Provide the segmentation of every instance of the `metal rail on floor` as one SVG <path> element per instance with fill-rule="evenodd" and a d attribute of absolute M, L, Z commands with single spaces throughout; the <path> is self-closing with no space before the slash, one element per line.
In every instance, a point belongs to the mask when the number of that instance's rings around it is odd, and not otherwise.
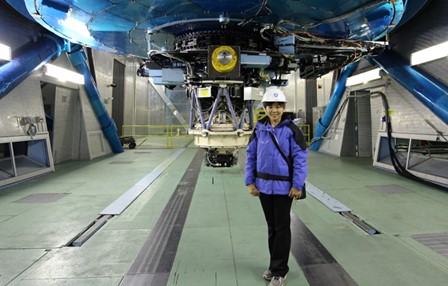
<path fill-rule="evenodd" d="M 146 188 L 164 172 L 167 167 L 183 153 L 186 149 L 180 149 L 175 152 L 167 159 L 154 169 L 154 170 L 144 177 L 132 187 L 124 193 L 116 200 L 108 206 L 101 212 L 99 217 L 90 224 L 80 233 L 71 240 L 66 246 L 80 247 L 98 231 L 103 226 L 113 217 L 116 215 L 120 215 L 138 196 L 146 190 Z"/>
<path fill-rule="evenodd" d="M 341 215 L 366 232 L 370 235 L 380 234 L 380 232 L 358 217 L 350 212 L 340 212 Z"/>
<path fill-rule="evenodd" d="M 346 206 L 337 200 L 321 190 L 316 187 L 309 182 L 307 182 L 307 192 L 323 204 L 328 208 L 334 212 L 337 212 L 350 221 L 355 225 L 370 235 L 380 234 L 380 232 L 361 219 L 355 215 L 351 213 L 351 209 Z"/>
<path fill-rule="evenodd" d="M 93 222 L 82 232 L 76 236 L 73 240 L 68 243 L 67 246 L 79 247 L 81 246 L 100 229 L 109 220 L 114 216 L 111 215 L 101 215 Z"/>

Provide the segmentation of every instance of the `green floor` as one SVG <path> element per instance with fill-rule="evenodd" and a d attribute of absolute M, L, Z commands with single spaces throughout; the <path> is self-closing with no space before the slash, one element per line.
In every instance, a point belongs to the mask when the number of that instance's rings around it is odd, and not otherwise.
<path fill-rule="evenodd" d="M 4 189 L 0 189 L 0 285 L 96 285 L 118 285 L 130 267 L 197 151 L 194 147 L 189 147 L 120 215 L 113 217 L 81 247 L 67 247 L 68 243 L 98 217 L 99 213 L 172 154 L 176 149 L 141 149 L 137 148 L 120 154 L 105 157 L 89 162 L 70 162 L 56 166 L 56 173 Z M 369 235 L 339 214 L 333 212 L 311 196 L 304 201 L 293 205 L 293 210 L 340 264 L 359 285 L 448 285 L 448 253 L 443 256 L 416 241 L 414 235 L 448 233 L 448 193 L 429 188 L 402 178 L 392 173 L 373 168 L 369 159 L 342 158 L 311 152 L 309 160 L 309 182 L 352 209 L 353 213 L 377 229 L 381 234 Z M 268 264 L 266 228 L 259 201 L 248 194 L 244 185 L 244 174 L 239 166 L 223 169 L 210 168 L 202 166 L 169 279 L 168 285 L 234 285 L 245 286 L 268 285 L 260 276 Z M 287 285 L 310 285 L 292 255 Z M 58 201 L 44 203 L 21 203 L 20 200 L 31 194 L 63 194 Z M 408 192 L 386 194 L 373 190 L 379 186 L 398 186 Z"/>

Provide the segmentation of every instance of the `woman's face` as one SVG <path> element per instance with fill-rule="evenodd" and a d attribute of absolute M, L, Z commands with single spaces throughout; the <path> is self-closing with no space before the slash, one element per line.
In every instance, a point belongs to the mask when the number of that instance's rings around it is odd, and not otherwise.
<path fill-rule="evenodd" d="M 283 114 L 285 110 L 285 106 L 284 103 L 278 103 L 276 102 L 271 105 L 266 106 L 265 108 L 267 115 L 271 121 L 272 122 L 280 122 L 282 115 Z"/>

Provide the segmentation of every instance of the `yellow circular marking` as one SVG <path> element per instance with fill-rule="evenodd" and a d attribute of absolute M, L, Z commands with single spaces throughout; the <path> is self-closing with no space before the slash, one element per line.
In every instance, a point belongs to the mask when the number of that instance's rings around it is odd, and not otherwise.
<path fill-rule="evenodd" d="M 235 51 L 232 47 L 228 46 L 220 46 L 214 50 L 211 57 L 212 63 L 213 68 L 217 71 L 221 73 L 226 73 L 231 71 L 235 68 L 237 61 L 237 55 Z"/>

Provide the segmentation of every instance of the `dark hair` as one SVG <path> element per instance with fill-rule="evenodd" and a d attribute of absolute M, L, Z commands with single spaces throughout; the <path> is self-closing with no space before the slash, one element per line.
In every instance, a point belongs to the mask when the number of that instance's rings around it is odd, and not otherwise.
<path fill-rule="evenodd" d="M 265 109 L 267 106 L 271 106 L 275 103 L 277 103 L 283 107 L 285 108 L 286 104 L 285 102 L 263 102 L 262 104 Z"/>

